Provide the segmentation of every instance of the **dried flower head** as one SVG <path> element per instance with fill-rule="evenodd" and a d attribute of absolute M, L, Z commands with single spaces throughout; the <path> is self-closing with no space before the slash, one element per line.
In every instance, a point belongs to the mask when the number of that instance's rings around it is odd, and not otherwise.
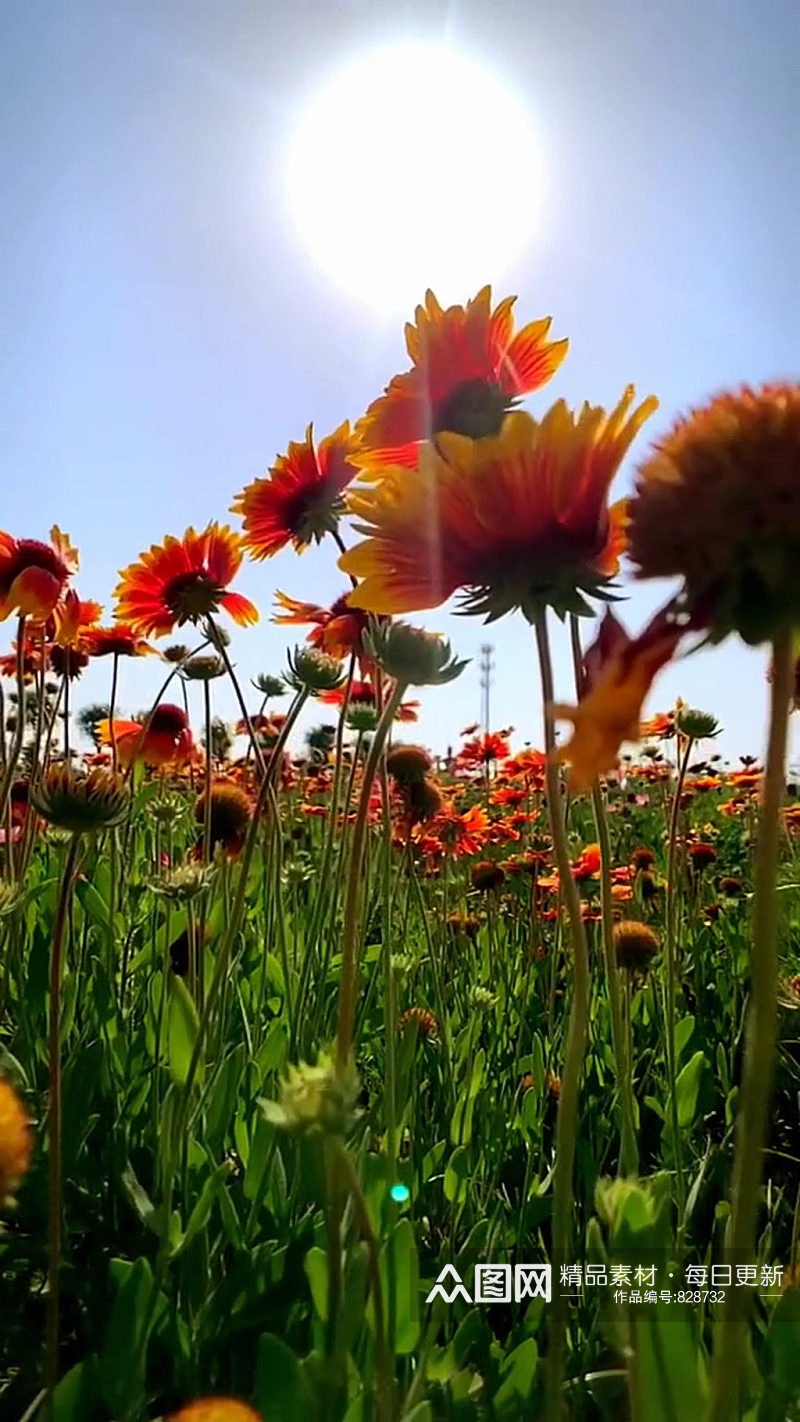
<path fill-rule="evenodd" d="M 388 772 L 399 785 L 408 785 L 422 782 L 433 767 L 429 753 L 420 746 L 408 744 L 396 744 L 389 749 L 386 758 L 386 767 Z"/>
<path fill-rule="evenodd" d="M 219 845 L 229 854 L 237 854 L 241 849 L 252 815 L 252 803 L 246 792 L 235 782 L 223 779 L 213 781 L 210 787 L 210 835 L 212 847 Z M 198 824 L 204 826 L 208 801 L 204 791 L 195 802 L 194 818 Z"/>
<path fill-rule="evenodd" d="M 800 622 L 800 584 L 796 573 L 800 551 L 800 382 L 723 393 L 676 424 L 641 467 L 629 511 L 630 552 L 641 578 L 681 576 L 689 610 L 700 613 L 716 641 L 735 630 L 752 646 L 771 639 L 778 628 Z"/>
<path fill-rule="evenodd" d="M 488 860 L 482 860 L 475 863 L 471 868 L 470 877 L 473 888 L 481 892 L 486 892 L 499 889 L 505 881 L 505 873 L 498 863 Z"/>
<path fill-rule="evenodd" d="M 660 951 L 660 941 L 657 933 L 648 925 L 634 921 L 624 920 L 615 924 L 613 934 L 616 960 L 619 967 L 630 974 L 646 972 L 652 961 Z"/>
<path fill-rule="evenodd" d="M 83 834 L 111 827 L 122 820 L 130 803 L 126 785 L 121 777 L 104 768 L 95 768 L 84 774 L 65 765 L 59 764 L 50 767 L 32 793 L 32 801 L 39 814 L 50 824 L 72 834 Z"/>

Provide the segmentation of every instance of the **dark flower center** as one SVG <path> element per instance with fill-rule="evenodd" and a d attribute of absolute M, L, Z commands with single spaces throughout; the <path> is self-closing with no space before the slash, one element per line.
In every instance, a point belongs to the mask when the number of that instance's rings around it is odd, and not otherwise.
<path fill-rule="evenodd" d="M 456 385 L 432 412 L 432 434 L 451 432 L 475 439 L 499 435 L 505 415 L 511 407 L 511 403 L 499 384 L 479 378 L 473 378 Z"/>
<path fill-rule="evenodd" d="M 225 592 L 224 588 L 213 582 L 207 574 L 201 571 L 193 571 L 181 575 L 171 580 L 163 589 L 163 598 L 166 605 L 180 622 L 194 621 L 216 609 Z"/>
<path fill-rule="evenodd" d="M 180 708 L 170 704 L 160 704 L 154 711 L 149 722 L 149 733 L 162 734 L 168 734 L 177 737 L 187 728 L 187 718 L 185 712 Z"/>

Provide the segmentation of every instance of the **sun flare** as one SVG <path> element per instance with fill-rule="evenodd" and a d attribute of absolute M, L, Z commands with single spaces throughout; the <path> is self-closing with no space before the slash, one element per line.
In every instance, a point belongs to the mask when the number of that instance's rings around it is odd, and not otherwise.
<path fill-rule="evenodd" d="M 409 44 L 365 52 L 334 73 L 311 98 L 299 117 L 287 150 L 286 182 L 291 223 L 318 270 L 337 287 L 387 313 L 410 309 L 429 285 L 445 300 L 463 298 L 464 291 L 503 276 L 527 245 L 535 229 L 542 198 L 541 160 L 531 117 L 522 99 L 496 74 L 473 59 L 443 46 Z"/>

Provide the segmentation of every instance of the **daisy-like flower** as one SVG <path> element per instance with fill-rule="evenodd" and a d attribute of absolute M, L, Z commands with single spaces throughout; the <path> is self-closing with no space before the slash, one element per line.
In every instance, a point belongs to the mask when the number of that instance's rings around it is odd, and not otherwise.
<path fill-rule="evenodd" d="M 369 627 L 370 615 L 362 610 L 349 606 L 349 593 L 342 594 L 328 608 L 295 599 L 279 590 L 274 596 L 278 611 L 272 620 L 279 625 L 312 625 L 307 640 L 326 654 L 342 660 L 354 655 L 357 660 L 360 677 L 365 678 L 373 664 L 363 645 L 363 634 Z"/>
<path fill-rule="evenodd" d="M 534 321 L 515 334 L 512 312 L 516 297 L 506 297 L 492 312 L 491 289 L 487 285 L 465 306 L 453 306 L 443 311 L 431 290 L 426 293 L 425 304 L 417 307 L 415 324 L 406 325 L 406 345 L 413 369 L 392 379 L 384 394 L 373 402 L 355 429 L 361 445 L 359 460 L 367 467 L 391 464 L 415 468 L 419 443 L 448 431 L 474 438 L 498 435 L 504 416 L 518 398 L 539 388 L 552 376 L 567 353 L 568 341 L 548 342 L 551 318 Z"/>
<path fill-rule="evenodd" d="M 55 525 L 51 531 L 49 544 L 35 540 L 18 540 L 0 530 L 0 622 L 15 613 L 37 622 L 45 622 L 50 617 L 70 578 L 79 566 L 79 558 L 68 537 Z"/>
<path fill-rule="evenodd" d="M 642 578 L 681 576 L 686 604 L 708 626 L 715 641 L 736 630 L 749 645 L 769 640 L 779 627 L 796 625 L 800 619 L 800 584 L 796 576 L 800 549 L 800 382 L 796 382 L 724 393 L 677 423 L 642 465 L 630 505 L 630 542 L 632 558 Z"/>
<path fill-rule="evenodd" d="M 507 416 L 497 437 L 474 440 L 455 434 L 441 434 L 435 444 L 422 446 L 416 471 L 389 465 L 370 487 L 353 490 L 347 503 L 365 540 L 340 557 L 339 567 L 362 581 L 350 596 L 350 605 L 389 615 L 439 606 L 460 589 L 465 595 L 463 610 L 494 620 L 518 606 L 531 622 L 549 605 L 560 613 L 588 611 L 582 594 L 601 596 L 617 571 L 624 542 L 625 504 L 608 507 L 608 490 L 627 450 L 656 403 L 653 396 L 632 410 L 633 390 L 630 386 L 612 413 L 585 404 L 576 415 L 560 400 L 538 422 L 521 410 Z"/>
<path fill-rule="evenodd" d="M 230 510 L 244 520 L 243 542 L 253 560 L 265 560 L 291 544 L 298 553 L 312 543 L 335 531 L 342 508 L 342 492 L 358 472 L 352 457 L 356 445 L 346 420 L 315 448 L 313 437 L 313 426 L 309 424 L 304 442 L 291 442 L 285 455 L 278 457 L 266 476 L 255 479 L 235 498 Z"/>
<path fill-rule="evenodd" d="M 120 622 L 105 626 L 92 627 L 86 634 L 86 650 L 90 657 L 100 657 L 108 655 L 131 657 L 154 654 L 155 650 L 146 640 L 138 636 L 131 626 L 125 623 Z"/>
<path fill-rule="evenodd" d="M 161 636 L 188 622 L 195 623 L 223 608 L 239 625 L 249 625 L 258 621 L 258 612 L 252 602 L 240 594 L 226 591 L 242 563 L 242 541 L 232 529 L 212 522 L 201 534 L 189 527 L 181 539 L 170 536 L 140 555 L 139 560 L 122 571 L 115 593 L 117 618 L 140 636 Z"/>
<path fill-rule="evenodd" d="M 556 705 L 551 708 L 554 719 L 571 721 L 574 729 L 571 741 L 557 750 L 557 758 L 570 764 L 570 787 L 577 792 L 589 788 L 597 776 L 615 768 L 622 742 L 637 740 L 643 702 L 658 671 L 670 660 L 687 629 L 672 622 L 663 609 L 636 639 L 631 639 L 611 613 L 607 612 L 596 641 L 584 657 L 585 679 L 584 691 L 577 707 Z"/>
<path fill-rule="evenodd" d="M 97 734 L 100 745 L 116 745 L 119 763 L 126 767 L 133 761 L 140 761 L 152 767 L 178 766 L 187 764 L 197 757 L 197 749 L 194 743 L 185 711 L 177 706 L 162 703 L 156 707 L 148 722 L 103 719 L 97 723 Z"/>

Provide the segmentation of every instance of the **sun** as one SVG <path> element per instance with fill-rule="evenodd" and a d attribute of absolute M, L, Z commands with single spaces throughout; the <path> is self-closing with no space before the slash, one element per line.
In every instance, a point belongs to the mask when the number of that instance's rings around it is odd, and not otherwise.
<path fill-rule="evenodd" d="M 443 301 L 462 300 L 465 292 L 499 280 L 522 254 L 535 231 L 542 201 L 542 165 L 531 116 L 520 96 L 497 74 L 466 55 L 445 46 L 405 44 L 364 52 L 336 71 L 311 98 L 297 119 L 285 156 L 288 209 L 292 225 L 317 269 L 336 287 L 388 314 L 410 309 L 429 285 Z"/>

